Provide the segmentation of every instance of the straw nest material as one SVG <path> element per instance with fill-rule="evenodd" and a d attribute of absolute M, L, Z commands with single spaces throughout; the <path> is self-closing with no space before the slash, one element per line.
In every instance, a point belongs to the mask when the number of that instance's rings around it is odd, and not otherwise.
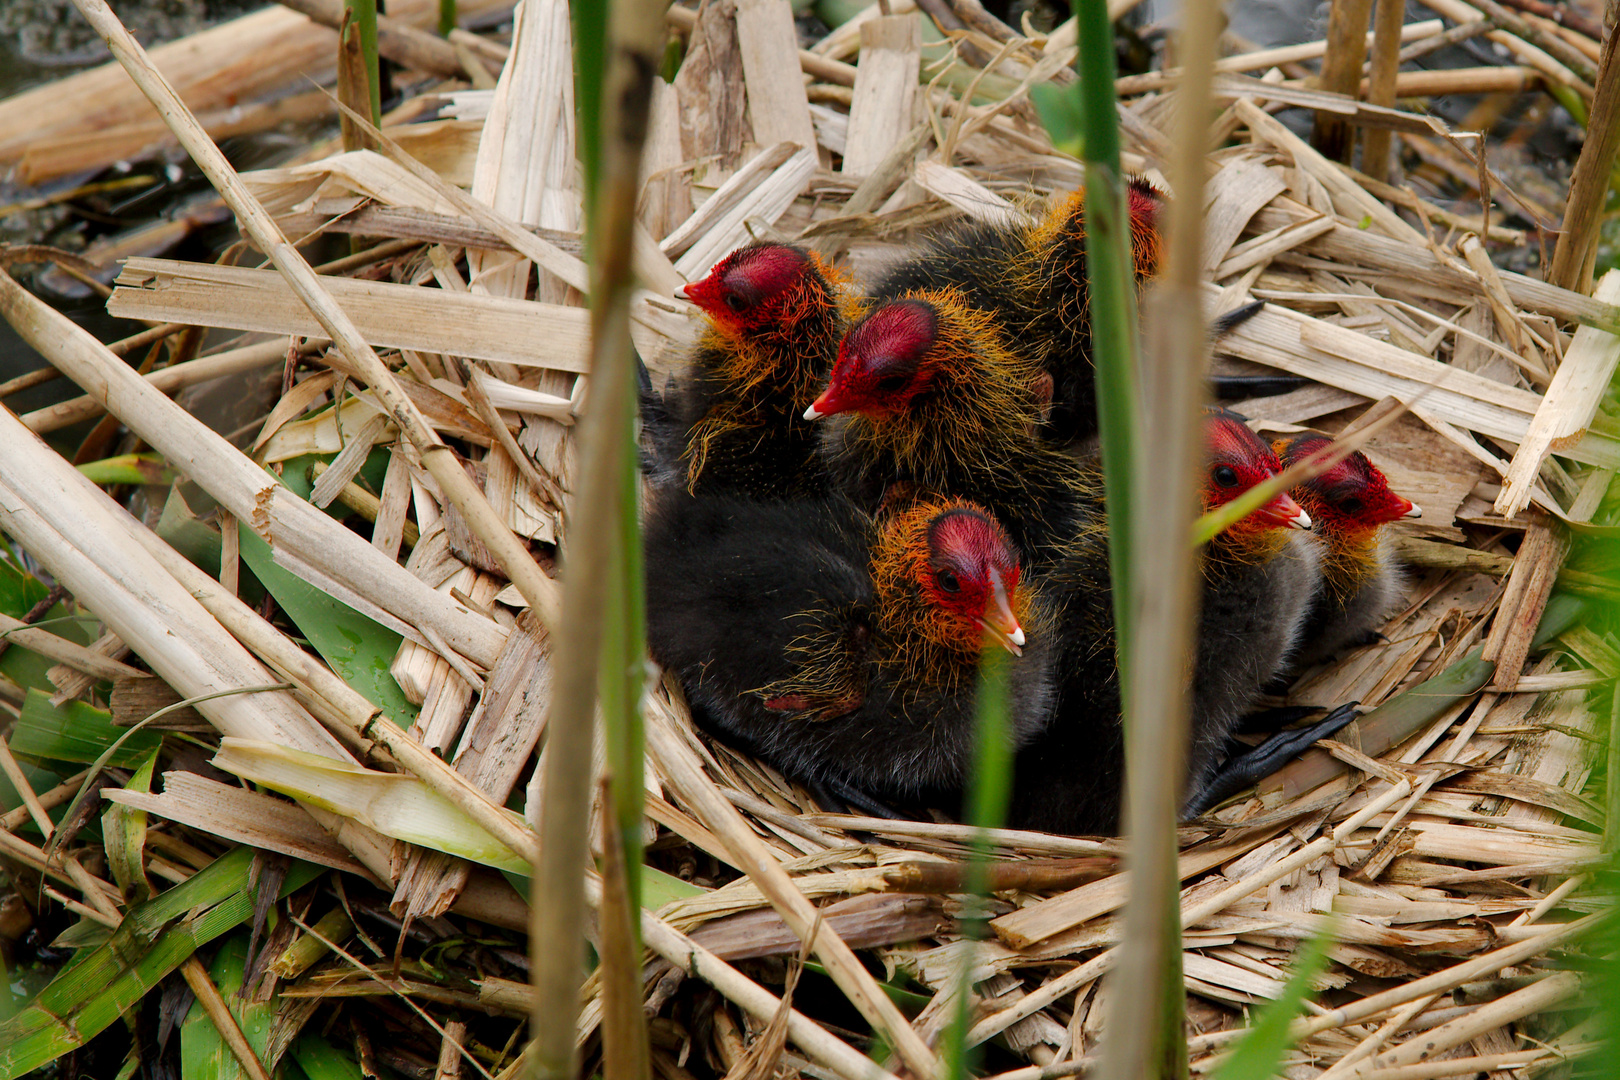
<path fill-rule="evenodd" d="M 1602 853 L 1603 809 L 1584 795 L 1604 722 L 1589 693 L 1614 675 L 1617 646 L 1576 620 L 1535 641 L 1550 594 L 1613 598 L 1605 579 L 1564 567 L 1572 533 L 1603 517 L 1620 441 L 1607 393 L 1620 341 L 1593 324 L 1614 325 L 1620 278 L 1604 278 L 1593 299 L 1492 267 L 1472 221 L 1326 160 L 1272 116 L 1273 106 L 1304 106 L 1384 129 L 1469 178 L 1474 150 L 1426 115 L 1368 106 L 1279 77 L 1268 58 L 1222 64 L 1204 254 L 1212 312 L 1260 297 L 1269 305 L 1223 340 L 1224 365 L 1308 376 L 1309 388 L 1236 405 L 1264 431 L 1356 431 L 1405 406 L 1365 449 L 1424 517 L 1395 527 L 1411 571 L 1384 640 L 1303 676 L 1287 700 L 1324 706 L 1357 699 L 1373 714 L 1181 834 L 1186 973 L 1195 1070 L 1211 1064 L 1255 1004 L 1281 992 L 1297 944 L 1331 926 L 1330 960 L 1289 1061 L 1289 1076 L 1446 1076 L 1556 1061 L 1586 1045 L 1586 1029 L 1547 1015 L 1577 995 L 1583 980 L 1556 960 L 1600 905 L 1584 888 Z M 860 272 L 910 238 L 954 217 L 1009 218 L 1082 179 L 1034 120 L 1028 88 L 1068 74 L 1073 42 L 959 31 L 958 63 L 919 86 L 916 24 L 900 18 L 848 25 L 801 53 L 783 6 L 715 3 L 670 17 L 691 41 L 673 86 L 658 85 L 645 161 L 634 341 L 658 379 L 678 365 L 697 321 L 674 291 L 753 235 L 809 242 Z M 240 559 L 264 577 L 287 570 L 404 637 L 391 673 L 419 714 L 412 733 L 500 804 L 531 774 L 551 674 L 515 597 L 377 397 L 314 334 L 318 327 L 275 270 L 131 258 L 108 305 L 117 316 L 275 335 L 145 377 L 166 390 L 207 374 L 285 366 L 279 397 L 245 452 L 274 471 L 315 453 L 314 502 L 345 504 L 373 523 L 355 535 L 263 484 L 256 465 L 141 388 L 130 370 L 62 329 L 42 350 L 188 477 L 225 525 L 219 580 L 234 590 Z M 562 540 L 587 355 L 564 5 L 534 5 L 494 90 L 444 94 L 436 121 L 389 128 L 389 144 L 241 177 L 292 238 L 320 232 L 392 238 L 323 282 L 393 365 L 411 400 L 460 454 L 512 528 L 546 552 Z M 805 791 L 695 730 L 675 685 L 656 682 L 647 699 L 646 837 L 650 863 L 692 887 L 667 896 L 656 919 L 761 980 L 777 983 L 799 944 L 745 868 L 745 844 L 761 845 L 837 934 L 909 989 L 926 1039 L 943 1029 L 965 953 L 976 967 L 974 1043 L 997 1038 L 1023 1078 L 1082 1070 L 1106 1019 L 1108 971 L 1126 891 L 1110 840 L 998 832 L 990 940 L 962 941 L 952 891 L 971 831 L 956 824 L 866 820 L 821 813 Z M 132 715 L 150 713 L 149 678 L 104 658 L 128 648 L 186 697 L 232 685 L 291 683 L 295 689 L 199 704 L 208 731 L 235 737 L 215 764 L 279 791 L 313 783 L 273 745 L 363 760 L 376 729 L 335 739 L 354 703 L 315 660 L 151 543 L 41 446 L 0 432 L 2 526 L 110 628 L 92 659 L 59 647 L 56 660 L 117 684 Z M 333 782 L 316 824 L 290 802 L 225 783 L 196 756 L 174 759 L 158 793 L 103 791 L 108 799 L 178 824 L 145 865 L 154 876 L 189 877 L 182 837 L 220 838 L 342 869 L 394 889 L 394 913 L 444 931 L 439 916 L 523 929 L 517 896 L 484 869 L 403 841 L 432 842 L 433 814 L 410 802 L 411 834 L 383 803 L 421 790 L 369 774 Z M 755 1040 L 785 1069 L 848 1076 L 847 1058 L 701 988 L 705 970 L 668 937 L 653 937 L 647 1008 L 655 1020 L 654 1064 L 661 1076 L 746 1070 Z M 279 984 L 289 1001 L 356 992 L 355 964 L 442 1019 L 470 1006 L 522 1014 L 524 986 L 496 978 L 451 993 L 427 970 L 353 952 Z M 1126 167 L 1156 176 L 1176 95 L 1156 74 L 1124 81 Z M 72 862 L 57 879 L 108 920 L 126 891 Z M 41 432 L 97 410 L 82 401 L 21 418 Z M 539 282 L 511 246 L 509 220 L 529 223 Z M 578 1037 L 588 1046 L 600 1016 L 594 981 Z M 1492 214 L 1490 242 L 1524 243 Z M 450 185 L 464 184 L 495 213 L 476 212 Z M 860 1040 L 833 1011 L 829 1038 Z M 375 447 L 387 454 L 381 473 L 361 474 Z M 96 556 L 98 529 L 122 539 Z"/>

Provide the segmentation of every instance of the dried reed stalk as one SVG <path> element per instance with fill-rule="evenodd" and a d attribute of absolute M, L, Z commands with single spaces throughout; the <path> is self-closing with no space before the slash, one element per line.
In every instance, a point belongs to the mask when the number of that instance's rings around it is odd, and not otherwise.
<path fill-rule="evenodd" d="M 1183 673 L 1191 668 L 1196 609 L 1195 556 L 1185 541 L 1192 523 L 1203 453 L 1199 398 L 1209 355 L 1201 301 L 1204 188 L 1218 5 L 1206 4 L 1186 7 L 1178 43 L 1184 66 L 1177 94 L 1178 110 L 1172 139 L 1171 182 L 1178 195 L 1169 208 L 1167 269 L 1150 298 L 1140 393 L 1145 421 L 1132 471 L 1138 545 L 1130 552 L 1134 643 L 1153 646 L 1132 649 L 1126 669 L 1126 779 L 1122 826 L 1129 839 L 1125 862 L 1130 873 L 1133 903 L 1127 907 L 1118 971 L 1108 985 L 1115 1027 L 1103 1047 L 1101 1074 L 1116 1080 L 1147 1075 L 1185 1076 L 1187 1052 L 1180 1037 L 1185 1009 L 1179 927 L 1176 823 L 1184 786 L 1190 703 Z"/>
<path fill-rule="evenodd" d="M 74 0 L 77 6 L 136 82 L 168 121 L 181 143 L 235 213 L 242 228 L 267 255 L 309 307 L 347 360 L 363 373 L 392 416 L 421 453 L 426 468 L 506 570 L 507 575 L 548 623 L 556 618 L 556 588 L 494 512 L 477 487 L 341 309 L 322 288 L 309 264 L 280 232 L 273 219 L 255 199 L 161 73 L 154 68 L 140 46 L 102 0 Z"/>
<path fill-rule="evenodd" d="M 1615 34 L 1611 32 L 1604 42 L 1598 69 L 1597 88 L 1587 123 L 1587 137 L 1573 174 L 1562 227 L 1554 251 L 1549 280 L 1557 286 L 1581 292 L 1588 291 L 1599 216 L 1609 187 L 1610 172 L 1620 145 L 1620 69 Z"/>
<path fill-rule="evenodd" d="M 204 426 L 111 354 L 85 331 L 19 287 L 11 277 L 0 272 L 0 310 L 30 345 L 64 371 L 171 461 L 185 462 L 192 478 L 242 521 L 251 525 L 281 557 L 316 568 L 345 583 L 350 593 L 365 599 L 367 607 L 380 607 L 412 626 L 427 627 L 458 651 L 487 666 L 498 654 L 505 633 L 497 624 L 429 588 L 338 523 L 291 492 L 225 440 Z"/>

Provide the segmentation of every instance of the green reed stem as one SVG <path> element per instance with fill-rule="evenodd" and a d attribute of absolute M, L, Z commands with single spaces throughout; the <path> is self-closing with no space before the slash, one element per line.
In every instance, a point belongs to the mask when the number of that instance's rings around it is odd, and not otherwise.
<path fill-rule="evenodd" d="M 1002 826 L 1010 797 L 1013 759 L 1009 733 L 1008 697 L 1010 660 L 1005 651 L 992 645 L 982 657 L 976 707 L 974 752 L 964 813 L 967 822 L 975 827 L 966 868 L 964 890 L 968 898 L 960 924 L 964 941 L 977 942 L 987 937 L 988 914 L 982 903 L 988 890 L 989 830 Z M 977 948 L 970 947 L 964 952 L 956 990 L 955 1008 L 940 1048 L 947 1080 L 963 1080 L 970 1075 L 977 1054 L 970 1051 L 965 1038 L 972 1024 L 972 973 Z"/>

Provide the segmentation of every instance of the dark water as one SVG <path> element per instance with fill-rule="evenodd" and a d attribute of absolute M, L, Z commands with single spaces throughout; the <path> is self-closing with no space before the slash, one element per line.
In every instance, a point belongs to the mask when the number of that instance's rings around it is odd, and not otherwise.
<path fill-rule="evenodd" d="M 78 251 L 98 236 L 163 217 L 207 187 L 194 173 L 175 162 L 155 162 L 121 170 L 132 178 L 146 180 L 141 186 L 38 209 L 13 211 L 0 218 L 0 242 L 47 244 Z M 111 54 L 69 0 L 0 0 L 0 99 L 110 61 Z M 265 5 L 254 0 L 139 0 L 114 4 L 121 21 L 148 47 L 182 37 Z M 60 310 L 102 341 L 110 341 L 142 330 L 144 325 L 110 317 L 97 297 L 64 297 L 36 289 Z M 40 358 L 0 321 L 0 382 L 41 366 Z M 0 207 L 71 190 L 98 177 L 72 176 L 38 189 L 20 190 L 0 171 Z M 5 399 L 9 407 L 22 413 L 76 395 L 79 391 L 62 379 Z M 205 258 L 216 237 L 201 236 L 190 244 L 190 255 Z M 35 288 L 38 266 L 13 267 L 20 280 Z"/>

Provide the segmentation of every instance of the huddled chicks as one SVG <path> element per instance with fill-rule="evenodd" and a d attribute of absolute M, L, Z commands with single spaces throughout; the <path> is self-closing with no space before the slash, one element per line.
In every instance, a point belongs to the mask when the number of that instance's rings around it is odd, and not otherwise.
<path fill-rule="evenodd" d="M 969 225 L 936 237 L 860 293 L 842 273 L 805 248 L 771 243 L 742 247 L 684 290 L 709 322 L 684 374 L 643 399 L 645 459 L 654 490 L 645 527 L 649 643 L 654 657 L 680 679 L 699 724 L 817 791 L 862 812 L 957 804 L 971 764 L 980 652 L 1010 652 L 1009 735 L 1017 752 L 1009 826 L 1067 833 L 1116 832 L 1124 770 L 1101 461 L 1087 446 L 1097 427 L 1085 262 L 1083 194 L 1075 192 L 1032 226 Z M 1233 729 L 1277 678 L 1367 638 L 1388 612 L 1398 581 L 1380 527 L 1416 511 L 1359 451 L 1232 525 L 1203 548 L 1187 792 L 1196 794 L 1219 770 Z M 1267 445 L 1234 412 L 1210 409 L 1205 418 L 1201 508 L 1213 510 L 1329 442 L 1309 433 Z M 1160 194 L 1140 180 L 1128 192 L 1138 285 L 1158 271 Z"/>

